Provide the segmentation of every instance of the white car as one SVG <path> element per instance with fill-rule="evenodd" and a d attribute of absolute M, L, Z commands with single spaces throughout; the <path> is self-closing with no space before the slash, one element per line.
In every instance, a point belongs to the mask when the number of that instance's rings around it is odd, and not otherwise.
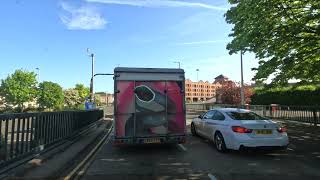
<path fill-rule="evenodd" d="M 275 122 L 269 119 L 260 116 L 255 113 L 248 110 L 243 109 L 231 108 L 220 108 L 218 109 L 213 109 L 198 117 L 193 119 L 191 125 L 191 133 L 194 135 L 199 135 L 209 139 L 213 141 L 217 150 L 220 152 L 226 152 L 228 149 L 237 150 L 248 148 L 263 148 L 282 149 L 286 149 L 289 142 L 287 133 L 286 132 L 286 128 L 282 127 Z"/>

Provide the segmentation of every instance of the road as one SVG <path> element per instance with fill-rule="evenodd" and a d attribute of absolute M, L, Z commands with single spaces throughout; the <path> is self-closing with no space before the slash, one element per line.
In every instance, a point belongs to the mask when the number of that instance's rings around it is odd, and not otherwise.
<path fill-rule="evenodd" d="M 320 150 L 319 146 L 320 142 L 320 135 L 313 132 L 308 134 L 297 125 L 291 125 L 296 127 L 288 132 L 291 134 L 289 149 L 285 151 L 265 152 L 258 151 L 244 152 L 232 151 L 226 154 L 222 154 L 216 151 L 212 143 L 200 137 L 194 137 L 189 134 L 187 143 L 183 145 L 151 145 L 145 146 L 113 147 L 110 141 L 105 143 L 94 159 L 82 178 L 83 179 L 149 179 L 217 179 L 221 180 L 238 179 L 252 179 L 256 180 L 261 179 L 291 179 L 320 179 Z M 187 124 L 190 124 L 192 114 L 188 119 Z"/>

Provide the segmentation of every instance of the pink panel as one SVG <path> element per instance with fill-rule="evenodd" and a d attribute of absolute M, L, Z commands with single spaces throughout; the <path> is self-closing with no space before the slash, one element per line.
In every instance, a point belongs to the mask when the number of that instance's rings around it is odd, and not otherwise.
<path fill-rule="evenodd" d="M 178 82 L 170 81 L 171 82 L 167 82 L 168 100 L 168 129 L 170 134 L 184 134 L 185 130 L 185 124 L 184 103 L 184 97 L 183 86 L 182 82 Z M 174 106 L 174 108 L 170 106 L 171 102 Z"/>
<path fill-rule="evenodd" d="M 185 121 L 184 119 L 185 117 L 183 113 L 177 113 L 179 114 L 174 114 L 168 115 L 168 131 L 169 131 L 168 133 L 172 135 L 175 134 L 184 134 L 185 132 Z"/>
<path fill-rule="evenodd" d="M 115 133 L 116 137 L 128 137 L 133 136 L 133 129 L 134 131 L 133 124 L 133 115 L 131 114 L 119 114 L 115 117 L 117 120 L 115 125 L 116 125 Z"/>
<path fill-rule="evenodd" d="M 134 82 L 130 81 L 118 81 L 117 84 L 117 90 L 120 92 L 116 94 L 117 102 L 116 101 L 117 114 L 115 114 L 117 120 L 116 123 L 116 136 L 119 137 L 131 136 L 133 135 L 131 131 L 129 130 L 133 130 L 133 127 L 128 127 L 133 122 L 133 118 L 132 113 L 136 112 L 135 111 L 134 106 L 134 91 L 133 93 L 134 86 Z M 128 132 L 126 132 L 126 126 L 127 126 Z"/>
<path fill-rule="evenodd" d="M 135 112 L 134 107 L 134 91 L 133 93 L 134 87 L 134 82 L 132 81 L 118 81 L 117 84 L 117 90 L 120 91 L 116 96 L 117 100 L 117 113 L 120 114 L 125 113 L 125 114 L 129 113 L 133 113 Z"/>

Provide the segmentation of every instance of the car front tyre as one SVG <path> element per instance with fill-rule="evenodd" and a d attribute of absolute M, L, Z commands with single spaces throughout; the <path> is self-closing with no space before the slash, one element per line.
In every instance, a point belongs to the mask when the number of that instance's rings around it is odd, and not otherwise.
<path fill-rule="evenodd" d="M 195 127 L 194 123 L 192 123 L 191 126 L 191 132 L 193 136 L 197 136 L 196 128 Z"/>
<path fill-rule="evenodd" d="M 215 133 L 214 139 L 214 143 L 217 150 L 218 151 L 223 153 L 227 152 L 227 150 L 224 139 L 221 133 L 220 132 L 216 132 L 218 133 Z"/>

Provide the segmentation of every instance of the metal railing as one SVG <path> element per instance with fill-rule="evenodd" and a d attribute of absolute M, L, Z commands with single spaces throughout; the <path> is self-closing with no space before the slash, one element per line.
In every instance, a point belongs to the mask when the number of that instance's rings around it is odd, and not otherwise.
<path fill-rule="evenodd" d="M 24 157 L 33 153 L 41 151 L 49 147 L 59 141 L 75 134 L 103 117 L 103 110 L 91 110 L 89 111 L 71 111 L 53 112 L 31 113 L 0 114 L 0 164 L 0 168 L 11 162 Z"/>
<path fill-rule="evenodd" d="M 312 124 L 316 126 L 316 125 L 320 124 L 320 107 L 318 106 L 295 106 L 273 105 L 245 105 L 243 106 L 239 105 L 217 104 L 186 104 L 186 106 L 187 110 L 200 111 L 205 111 L 210 109 L 219 108 L 229 108 L 227 107 L 234 108 L 239 108 L 248 109 L 262 116 L 268 117 L 274 119 L 289 120 L 301 122 L 308 123 Z"/>

